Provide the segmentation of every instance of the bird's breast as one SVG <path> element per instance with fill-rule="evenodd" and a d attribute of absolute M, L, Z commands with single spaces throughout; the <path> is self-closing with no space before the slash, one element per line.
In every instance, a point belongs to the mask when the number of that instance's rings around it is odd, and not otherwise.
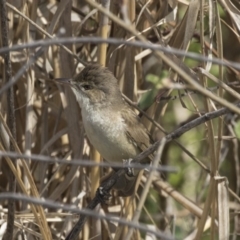
<path fill-rule="evenodd" d="M 82 109 L 82 114 L 84 127 L 88 138 L 91 143 L 107 161 L 112 162 L 122 162 L 123 159 L 131 158 L 138 154 L 138 150 L 129 140 L 126 134 L 126 124 L 121 116 L 119 112 L 114 113 L 114 115 L 106 111 L 95 111 L 91 113 L 87 112 Z"/>

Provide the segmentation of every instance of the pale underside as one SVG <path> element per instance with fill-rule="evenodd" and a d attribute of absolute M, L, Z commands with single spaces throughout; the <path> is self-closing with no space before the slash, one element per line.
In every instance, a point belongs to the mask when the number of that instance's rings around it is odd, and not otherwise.
<path fill-rule="evenodd" d="M 127 159 L 132 158 L 140 152 L 137 147 L 133 144 L 126 134 L 126 125 L 124 120 L 120 114 L 111 115 L 103 109 L 100 109 L 101 113 L 95 110 L 93 114 L 87 114 L 83 109 L 82 112 L 83 122 L 87 136 L 92 145 L 99 151 L 103 158 L 110 162 L 114 163 L 115 162 L 119 163 L 123 161 L 123 159 Z"/>
<path fill-rule="evenodd" d="M 103 157 L 106 161 L 113 163 L 120 163 L 124 160 L 135 157 L 137 155 L 148 148 L 152 142 L 147 130 L 141 122 L 139 118 L 133 110 L 125 103 L 121 103 L 122 108 L 117 109 L 112 106 L 103 107 L 95 103 L 94 105 L 90 103 L 89 98 L 83 95 L 77 95 L 77 99 L 80 104 L 82 115 L 84 127 L 88 138 L 91 143 L 99 152 Z"/>

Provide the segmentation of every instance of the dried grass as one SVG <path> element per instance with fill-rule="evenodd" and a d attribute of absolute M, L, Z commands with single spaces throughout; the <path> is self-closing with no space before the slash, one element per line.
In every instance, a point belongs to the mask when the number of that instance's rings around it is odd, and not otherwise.
<path fill-rule="evenodd" d="M 131 101 L 139 103 L 151 121 L 143 115 L 142 120 L 151 132 L 154 139 L 159 140 L 167 133 L 199 116 L 223 107 L 231 109 L 232 113 L 207 122 L 187 132 L 175 142 L 168 143 L 165 147 L 161 159 L 164 165 L 179 167 L 177 173 L 165 173 L 166 182 L 159 181 L 159 177 L 153 176 L 153 182 L 146 189 L 147 175 L 143 176 L 137 194 L 131 198 L 123 198 L 113 195 L 110 205 L 100 205 L 85 224 L 78 239 L 158 239 L 154 233 L 162 233 L 166 239 L 231 239 L 239 239 L 240 233 L 239 201 L 240 183 L 239 152 L 240 124 L 239 116 L 240 110 L 233 103 L 239 99 L 239 69 L 234 68 L 228 61 L 238 62 L 240 49 L 240 14 L 238 1 L 221 0 L 217 1 L 151 0 L 121 1 L 102 1 L 102 6 L 92 0 L 80 1 L 11 1 L 7 2 L 10 45 L 19 45 L 39 40 L 69 37 L 80 37 L 74 44 L 55 44 L 33 48 L 20 48 L 10 53 L 14 78 L 15 110 L 17 130 L 16 140 L 12 136 L 6 124 L 7 116 L 4 65 L 3 58 L 0 54 L 1 78 L 0 150 L 7 153 L 9 138 L 12 142 L 16 153 L 29 156 L 28 158 L 19 156 L 15 166 L 9 156 L 1 157 L 1 169 L 0 180 L 1 216 L 0 239 L 6 226 L 8 202 L 4 196 L 15 198 L 16 206 L 14 239 L 63 239 L 72 228 L 77 218 L 68 210 L 59 209 L 58 201 L 66 207 L 72 204 L 83 210 L 93 198 L 101 178 L 110 169 L 97 166 L 93 167 L 82 165 L 80 159 L 92 159 L 97 165 L 102 161 L 101 157 L 85 138 L 80 110 L 71 91 L 55 84 L 54 78 L 70 78 L 81 69 L 86 62 L 97 62 L 110 68 L 118 79 L 121 90 Z M 140 41 L 144 44 L 156 43 L 163 47 L 169 46 L 187 52 L 200 53 L 198 60 L 187 57 L 179 56 L 173 51 L 169 53 L 121 44 L 98 43 L 96 37 L 119 39 L 134 43 Z M 17 181 L 17 192 L 4 195 L 8 189 L 7 174 L 3 166 L 2 161 L 7 162 Z M 126 220 L 135 225 L 132 233 L 127 224 L 121 224 L 98 217 L 113 214 L 117 219 Z M 59 159 L 66 159 L 70 164 L 54 162 L 41 162 L 33 158 L 32 154 Z M 138 230 L 138 222 L 152 230 L 148 232 Z M 214 64 L 211 60 L 216 58 L 223 61 L 225 65 Z M 36 198 L 27 201 L 19 193 Z M 71 164 L 72 159 L 79 159 L 79 166 Z M 89 37 L 89 42 L 81 43 L 81 37 Z M 40 204 L 36 204 L 35 199 L 45 198 Z M 201 61 L 203 56 L 208 57 L 209 61 Z M 136 217 L 136 209 L 140 210 L 140 215 Z M 142 198 L 147 191 L 146 201 Z"/>

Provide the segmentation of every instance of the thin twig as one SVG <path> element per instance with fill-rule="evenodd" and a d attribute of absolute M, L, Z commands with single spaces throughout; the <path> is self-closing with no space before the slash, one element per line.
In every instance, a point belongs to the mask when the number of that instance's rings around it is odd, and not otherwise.
<path fill-rule="evenodd" d="M 207 62 L 211 61 L 212 63 L 228 67 L 232 67 L 240 71 L 240 64 L 237 62 L 225 60 L 221 60 L 218 58 L 214 58 L 209 59 L 209 58 L 200 54 L 195 53 L 191 52 L 188 52 L 167 46 L 162 46 L 158 44 L 153 44 L 148 42 L 136 41 L 132 42 L 124 39 L 112 38 L 104 39 L 100 37 L 96 37 L 90 36 L 92 37 L 68 37 L 49 39 L 45 39 L 19 45 L 14 45 L 10 47 L 4 47 L 0 49 L 0 56 L 7 52 L 12 51 L 18 51 L 27 48 L 35 48 L 43 46 L 50 46 L 56 44 L 56 45 L 61 44 L 65 44 L 65 45 L 77 43 L 90 43 L 97 44 L 106 43 L 116 45 L 118 46 L 124 44 L 124 45 L 136 47 L 145 49 L 149 49 L 157 51 L 161 51 L 165 53 L 174 54 L 177 56 L 179 56 L 196 60 L 203 62 Z"/>
<path fill-rule="evenodd" d="M 173 238 L 172 237 L 168 237 L 163 233 L 159 231 L 154 230 L 142 224 L 136 224 L 126 220 L 118 218 L 109 214 L 100 214 L 96 216 L 96 212 L 89 209 L 80 210 L 80 209 L 75 206 L 50 200 L 27 196 L 22 194 L 10 193 L 0 193 L 0 200 L 13 199 L 11 200 L 17 201 L 21 200 L 21 201 L 29 203 L 36 205 L 39 205 L 45 208 L 60 209 L 77 213 L 78 214 L 82 214 L 93 217 L 97 217 L 97 218 L 114 222 L 124 225 L 128 225 L 129 226 L 143 231 L 147 233 L 151 233 L 158 237 L 168 240 L 173 240 Z"/>

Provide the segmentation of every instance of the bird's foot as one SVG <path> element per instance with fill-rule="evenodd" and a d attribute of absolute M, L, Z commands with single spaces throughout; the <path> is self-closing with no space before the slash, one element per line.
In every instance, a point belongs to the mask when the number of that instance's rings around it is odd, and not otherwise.
<path fill-rule="evenodd" d="M 100 202 L 104 204 L 106 204 L 110 201 L 111 195 L 109 192 L 110 191 L 105 190 L 105 188 L 100 186 L 97 190 L 97 196 Z"/>
<path fill-rule="evenodd" d="M 124 167 L 128 168 L 127 169 L 127 170 L 126 174 L 130 177 L 134 177 L 135 176 L 134 172 L 134 168 L 130 167 L 131 165 L 131 163 L 133 159 L 129 158 L 131 159 L 124 159 L 123 162 Z"/>

